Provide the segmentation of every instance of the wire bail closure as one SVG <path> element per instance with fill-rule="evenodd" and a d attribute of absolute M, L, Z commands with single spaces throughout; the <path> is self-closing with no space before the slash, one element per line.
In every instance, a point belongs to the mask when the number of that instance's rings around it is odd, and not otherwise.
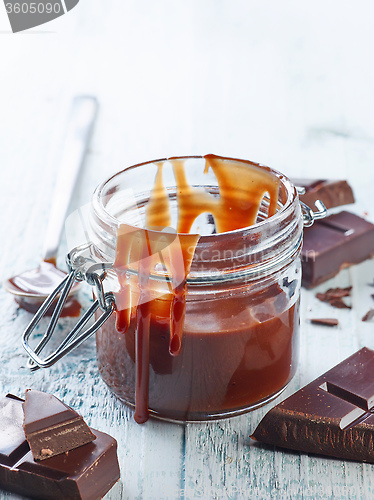
<path fill-rule="evenodd" d="M 115 310 L 115 298 L 112 292 L 104 293 L 103 282 L 108 268 L 112 266 L 95 260 L 91 251 L 92 244 L 87 244 L 74 248 L 66 257 L 70 272 L 43 303 L 24 332 L 22 339 L 23 346 L 29 356 L 27 367 L 34 371 L 40 368 L 47 368 L 54 364 L 66 354 L 78 346 L 98 330 Z M 63 307 L 70 291 L 75 281 L 85 281 L 95 288 L 97 298 L 54 352 L 43 359 L 39 355 L 50 340 L 54 332 Z M 28 342 L 31 335 L 59 294 L 58 301 L 46 331 L 38 345 L 33 350 Z M 82 332 L 82 330 L 94 314 L 100 308 L 102 313 L 95 323 Z"/>
<path fill-rule="evenodd" d="M 300 200 L 299 201 L 301 206 L 303 219 L 304 227 L 308 227 L 312 226 L 315 220 L 321 219 L 325 218 L 328 214 L 327 209 L 324 204 L 321 200 L 317 199 L 315 203 L 317 210 L 316 212 L 312 210 L 309 206 Z M 299 196 L 305 194 L 305 187 L 295 186 L 297 192 Z"/>

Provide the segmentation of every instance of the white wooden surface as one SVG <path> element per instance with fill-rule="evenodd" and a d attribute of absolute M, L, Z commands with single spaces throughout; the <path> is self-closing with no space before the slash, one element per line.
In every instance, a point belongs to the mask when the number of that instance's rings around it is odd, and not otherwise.
<path fill-rule="evenodd" d="M 4 9 L 0 6 L 0 48 L 1 60 L 0 97 L 0 279 L 34 266 L 39 260 L 56 171 L 55 147 L 59 144 L 71 96 L 79 92 L 96 94 L 100 102 L 100 111 L 88 157 L 70 210 L 88 202 L 95 186 L 112 172 L 135 162 L 172 155 L 213 153 L 246 158 L 268 164 L 290 176 L 348 178 L 354 189 L 358 201 L 352 209 L 374 221 L 374 133 L 373 4 L 369 1 L 348 2 L 317 0 L 311 3 L 288 0 L 224 0 L 186 1 L 82 0 L 69 14 L 39 28 L 15 35 L 11 33 Z M 150 421 L 141 427 L 134 423 L 131 412 L 112 397 L 97 373 L 93 338 L 53 368 L 30 374 L 25 367 L 26 358 L 19 339 L 31 316 L 18 308 L 11 297 L 0 287 L 0 392 L 20 395 L 29 387 L 54 393 L 82 413 L 91 425 L 117 438 L 122 480 L 109 492 L 107 499 L 247 499 L 373 498 L 374 492 L 373 465 L 330 459 L 252 445 L 248 437 L 270 405 L 243 416 L 214 423 L 181 426 Z M 345 271 L 317 290 L 302 293 L 301 362 L 297 373 L 282 399 L 364 345 L 374 349 L 374 322 L 363 323 L 360 318 L 374 304 L 368 284 L 374 280 L 374 261 L 369 261 Z M 352 310 L 334 310 L 316 300 L 315 291 L 353 284 Z M 335 329 L 309 325 L 308 317 L 338 316 L 341 325 Z M 63 266 L 66 243 L 61 243 L 60 261 Z M 82 294 L 85 305 L 89 303 L 89 289 Z M 71 327 L 71 320 L 64 320 L 63 328 Z M 0 499 L 16 497 L 0 493 Z"/>

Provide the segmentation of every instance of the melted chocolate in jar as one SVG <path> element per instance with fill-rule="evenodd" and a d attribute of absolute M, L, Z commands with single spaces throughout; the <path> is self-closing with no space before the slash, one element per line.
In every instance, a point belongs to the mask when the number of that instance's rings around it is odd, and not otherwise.
<path fill-rule="evenodd" d="M 147 421 L 149 406 L 162 416 L 179 419 L 187 419 L 207 413 L 218 413 L 235 408 L 244 408 L 280 390 L 293 375 L 295 368 L 291 361 L 296 336 L 292 335 L 296 327 L 297 305 L 285 310 L 284 304 L 280 307 L 280 297 L 285 295 L 278 285 L 271 285 L 252 300 L 250 310 L 247 297 L 186 302 L 187 280 L 199 235 L 189 233 L 196 218 L 203 213 L 212 214 L 218 234 L 255 224 L 261 202 L 265 194 L 269 195 L 268 217 L 275 214 L 278 200 L 279 180 L 267 170 L 249 162 L 236 162 L 207 154 L 205 172 L 212 169 L 219 185 L 219 196 L 188 184 L 183 159 L 171 158 L 176 184 L 178 210 L 177 233 L 171 230 L 170 201 L 162 179 L 163 162 L 158 163 L 154 186 L 146 210 L 146 229 L 139 229 L 122 223 L 118 231 L 115 267 L 121 288 L 116 297 L 117 309 L 115 323 L 115 332 L 112 318 L 103 326 L 97 337 L 99 368 L 104 379 L 120 399 L 135 402 L 135 420 L 140 423 Z M 154 292 L 156 286 L 149 277 L 160 266 L 168 273 L 169 283 L 163 294 Z M 137 274 L 127 272 L 135 267 Z"/>

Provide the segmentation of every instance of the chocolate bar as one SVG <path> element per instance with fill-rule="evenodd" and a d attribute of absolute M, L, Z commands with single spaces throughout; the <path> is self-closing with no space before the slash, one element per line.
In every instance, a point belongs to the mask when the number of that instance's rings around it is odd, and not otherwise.
<path fill-rule="evenodd" d="M 304 229 L 304 240 L 301 254 L 302 266 L 302 285 L 307 288 L 311 288 L 324 282 L 336 275 L 342 269 L 366 260 L 374 255 L 374 224 L 350 212 L 344 211 L 317 221 L 310 227 Z"/>
<path fill-rule="evenodd" d="M 374 463 L 374 351 L 365 347 L 354 354 L 270 410 L 261 421 L 251 437 L 258 441 L 277 446 L 308 453 L 320 454 L 345 459 Z"/>
<path fill-rule="evenodd" d="M 351 186 L 344 180 L 328 180 L 296 179 L 292 179 L 293 184 L 297 186 L 305 188 L 305 193 L 299 196 L 301 201 L 308 205 L 310 208 L 314 209 L 316 200 L 319 200 L 323 202 L 327 209 L 343 205 L 354 203 L 355 201 Z"/>
<path fill-rule="evenodd" d="M 71 408 L 55 397 L 55 396 L 34 390 L 27 390 L 24 405 L 23 403 L 24 417 L 24 421 L 23 426 L 26 438 L 28 442 L 35 460 L 41 460 L 66 452 L 93 441 L 95 437 L 81 416 Z"/>
<path fill-rule="evenodd" d="M 91 429 L 97 439 L 71 451 L 44 460 L 40 462 L 34 460 L 28 444 L 25 438 L 23 427 L 23 401 L 15 396 L 8 395 L 0 401 L 0 488 L 31 498 L 42 500 L 98 500 L 102 498 L 120 477 L 117 455 L 117 444 L 114 438 L 104 433 Z"/>

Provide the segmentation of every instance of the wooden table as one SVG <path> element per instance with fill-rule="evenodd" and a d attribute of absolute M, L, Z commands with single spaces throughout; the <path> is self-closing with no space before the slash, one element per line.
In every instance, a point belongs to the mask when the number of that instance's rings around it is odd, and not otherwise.
<path fill-rule="evenodd" d="M 17 35 L 11 33 L 4 11 L 0 13 L 0 44 L 2 67 L 0 86 L 0 229 L 1 233 L 0 279 L 34 266 L 39 258 L 56 174 L 58 151 L 71 97 L 78 93 L 94 93 L 100 102 L 100 111 L 88 154 L 71 207 L 71 212 L 89 201 L 95 185 L 121 167 L 149 159 L 175 155 L 213 153 L 252 159 L 272 166 L 291 177 L 347 178 L 353 187 L 357 201 L 350 209 L 374 222 L 374 121 L 372 48 L 374 35 L 371 27 L 373 8 L 369 1 L 343 5 L 336 0 L 314 2 L 312 6 L 290 0 L 258 2 L 230 1 L 150 2 L 82 0 L 70 13 L 48 24 Z M 91 426 L 112 434 L 118 441 L 121 479 L 105 498 L 112 499 L 247 499 L 373 498 L 374 492 L 373 465 L 325 458 L 254 445 L 249 438 L 262 416 L 274 403 L 240 417 L 204 424 L 174 425 L 151 420 L 140 426 L 134 422 L 132 412 L 120 404 L 111 394 L 98 375 L 95 357 L 95 342 L 93 338 L 51 368 L 31 374 L 25 367 L 26 357 L 21 345 L 21 336 L 32 315 L 18 308 L 12 297 L 0 287 L 0 392 L 21 395 L 27 387 L 53 393 L 80 412 Z M 340 273 L 337 277 L 311 291 L 302 290 L 301 353 L 297 374 L 278 402 L 361 347 L 374 348 L 374 322 L 361 322 L 362 317 L 372 305 L 374 262 L 370 260 Z M 331 287 L 352 285 L 352 310 L 335 310 L 315 299 L 315 293 Z M 309 317 L 332 316 L 339 318 L 340 326 L 332 329 L 309 324 Z M 63 336 L 75 320 L 64 319 L 59 334 Z M 62 266 L 68 245 L 64 239 L 61 244 L 59 259 Z M 84 289 L 81 298 L 86 307 L 90 301 L 90 290 Z M 16 497 L 0 493 L 0 499 Z"/>

